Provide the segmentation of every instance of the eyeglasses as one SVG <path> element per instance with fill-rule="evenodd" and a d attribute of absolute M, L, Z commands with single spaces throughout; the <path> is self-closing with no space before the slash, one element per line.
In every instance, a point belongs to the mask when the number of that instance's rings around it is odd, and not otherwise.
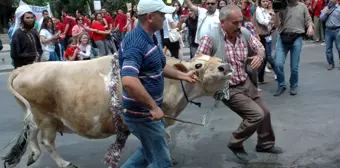
<path fill-rule="evenodd" d="M 211 2 L 210 4 L 209 2 L 205 4 L 210 5 L 215 5 L 216 3 Z"/>

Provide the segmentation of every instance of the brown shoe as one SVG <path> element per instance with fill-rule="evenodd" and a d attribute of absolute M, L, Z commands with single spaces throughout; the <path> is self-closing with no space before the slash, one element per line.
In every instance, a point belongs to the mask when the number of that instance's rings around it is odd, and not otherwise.
<path fill-rule="evenodd" d="M 332 70 L 334 67 L 334 65 L 329 65 L 328 68 L 328 70 Z"/>

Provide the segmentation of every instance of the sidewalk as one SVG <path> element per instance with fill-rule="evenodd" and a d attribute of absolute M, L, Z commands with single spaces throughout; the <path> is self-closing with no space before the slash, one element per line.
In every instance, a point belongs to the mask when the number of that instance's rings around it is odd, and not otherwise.
<path fill-rule="evenodd" d="M 3 48 L 0 52 L 1 53 L 9 53 L 10 51 L 10 45 L 8 44 L 3 44 Z"/>

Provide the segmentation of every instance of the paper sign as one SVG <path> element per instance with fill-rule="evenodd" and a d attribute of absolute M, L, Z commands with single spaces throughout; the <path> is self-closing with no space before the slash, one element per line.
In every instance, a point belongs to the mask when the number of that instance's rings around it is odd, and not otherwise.
<path fill-rule="evenodd" d="M 130 3 L 126 3 L 127 9 L 128 11 L 132 10 L 132 4 Z"/>
<path fill-rule="evenodd" d="M 96 0 L 94 1 L 93 2 L 94 6 L 94 10 L 99 11 L 97 10 L 101 10 L 101 1 Z"/>

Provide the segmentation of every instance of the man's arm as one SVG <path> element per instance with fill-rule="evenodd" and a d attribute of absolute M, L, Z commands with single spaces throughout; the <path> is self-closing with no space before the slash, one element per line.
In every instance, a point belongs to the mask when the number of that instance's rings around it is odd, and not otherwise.
<path fill-rule="evenodd" d="M 11 50 L 10 54 L 12 59 L 14 60 L 20 56 L 20 43 L 18 35 L 18 33 L 14 33 L 12 37 L 11 49 Z M 16 31 L 18 31 L 17 29 Z"/>
<path fill-rule="evenodd" d="M 303 4 L 304 11 L 305 25 L 308 29 L 307 30 L 307 34 L 308 36 L 312 36 L 314 32 L 314 25 L 311 17 L 306 6 L 304 5 Z"/>
<path fill-rule="evenodd" d="M 141 65 L 139 64 L 142 62 L 143 54 L 138 49 L 132 48 L 126 48 L 122 56 L 123 58 L 121 72 L 122 80 L 122 84 L 125 90 L 130 97 L 134 99 L 138 102 L 142 104 L 147 108 L 150 110 L 154 109 L 158 107 L 156 103 L 143 86 L 138 78 Z"/>
<path fill-rule="evenodd" d="M 211 55 L 212 53 L 213 44 L 211 38 L 208 36 L 207 35 L 203 36 L 200 40 L 200 44 L 199 47 L 198 47 L 196 52 L 195 55 L 196 56 L 203 54 L 204 55 Z"/>
<path fill-rule="evenodd" d="M 327 5 L 321 12 L 320 16 L 320 20 L 325 21 L 328 16 L 328 13 L 329 9 Z"/>
<path fill-rule="evenodd" d="M 184 3 L 187 4 L 188 8 L 192 10 L 197 16 L 198 14 L 198 7 L 191 2 L 191 0 L 184 0 Z"/>
<path fill-rule="evenodd" d="M 164 76 L 167 78 L 179 80 L 184 80 L 187 75 L 185 74 L 187 73 L 184 73 L 171 67 L 171 66 L 166 64 L 164 68 Z"/>
<path fill-rule="evenodd" d="M 251 62 L 251 66 L 254 70 L 255 69 L 259 68 L 262 63 L 264 58 L 265 58 L 265 49 L 261 42 L 254 36 L 251 35 L 249 39 L 249 44 L 252 49 L 256 55 L 251 57 L 248 57 L 248 59 L 252 60 Z"/>

